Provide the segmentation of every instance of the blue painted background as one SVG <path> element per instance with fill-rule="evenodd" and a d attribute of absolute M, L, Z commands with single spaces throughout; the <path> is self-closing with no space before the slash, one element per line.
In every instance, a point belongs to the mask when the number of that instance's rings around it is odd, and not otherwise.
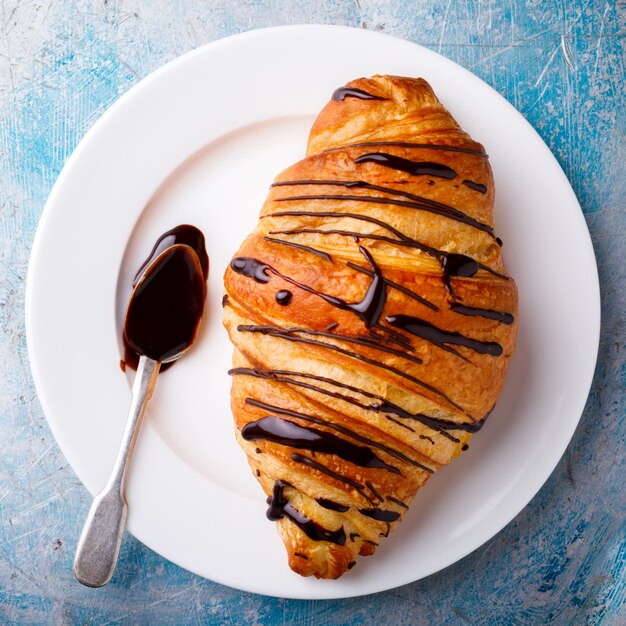
<path fill-rule="evenodd" d="M 624 357 L 626 149 L 626 2 L 590 0 L 460 0 L 409 2 L 377 0 L 274 0 L 32 1 L 0 1 L 0 568 L 0 624 L 170 623 L 175 624 L 626 624 L 626 499 L 624 486 L 626 361 Z M 334 23 L 378 30 L 420 43 L 445 55 L 479 75 L 517 107 L 539 131 L 567 173 L 581 203 L 594 242 L 602 284 L 603 324 L 598 365 L 591 394 L 578 431 L 554 474 L 528 507 L 502 532 L 466 559 L 429 578 L 383 594 L 341 601 L 288 601 L 251 595 L 213 584 L 170 564 L 129 536 L 125 540 L 118 570 L 109 586 L 97 591 L 81 587 L 72 576 L 73 551 L 90 498 L 63 458 L 45 422 L 30 376 L 24 332 L 24 290 L 30 246 L 44 202 L 64 162 L 82 136 L 112 102 L 144 76 L 176 56 L 215 39 L 252 28 L 291 23 Z"/>

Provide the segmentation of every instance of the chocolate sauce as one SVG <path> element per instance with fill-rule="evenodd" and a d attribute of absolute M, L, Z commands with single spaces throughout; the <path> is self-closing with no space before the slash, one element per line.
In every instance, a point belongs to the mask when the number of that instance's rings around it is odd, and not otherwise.
<path fill-rule="evenodd" d="M 282 517 L 284 507 L 288 501 L 283 492 L 284 487 L 290 487 L 290 484 L 281 480 L 278 480 L 274 483 L 272 495 L 268 499 L 268 504 L 269 506 L 266 512 L 267 518 L 271 521 L 276 521 Z"/>
<path fill-rule="evenodd" d="M 308 246 L 266 236 L 265 235 L 264 239 L 271 242 L 280 244 L 297 249 L 310 252 L 319 256 L 332 263 L 332 257 L 327 253 Z"/>
<path fill-rule="evenodd" d="M 478 316 L 497 321 L 505 324 L 510 325 L 514 322 L 514 317 L 511 313 L 479 308 L 470 307 L 455 303 L 450 303 L 450 309 L 458 313 L 469 316 Z"/>
<path fill-rule="evenodd" d="M 397 512 L 393 511 L 375 508 L 368 508 L 366 509 L 359 509 L 359 512 L 365 516 L 369 517 L 378 521 L 389 522 L 393 522 L 400 518 L 401 514 Z"/>
<path fill-rule="evenodd" d="M 463 184 L 469 188 L 474 190 L 477 191 L 482 194 L 486 194 L 488 190 L 487 186 L 483 185 L 485 184 L 478 183 L 474 181 L 469 180 L 465 180 L 464 179 Z"/>
<path fill-rule="evenodd" d="M 490 267 L 478 262 L 477 264 L 479 268 L 484 270 L 501 279 L 504 280 L 508 281 L 509 277 L 508 276 L 497 271 Z"/>
<path fill-rule="evenodd" d="M 240 332 L 256 332 L 273 336 L 278 336 L 290 341 L 306 343 L 310 345 L 317 345 L 362 360 L 369 362 L 367 358 L 335 345 L 309 339 L 292 334 L 299 333 L 319 337 L 326 337 L 371 348 L 383 352 L 399 356 L 409 361 L 419 364 L 423 363 L 422 359 L 416 356 L 410 354 L 406 351 L 399 350 L 383 345 L 377 340 L 366 336 L 360 335 L 356 337 L 340 334 L 309 330 L 302 328 L 281 328 L 274 326 L 255 326 L 241 325 L 236 329 Z M 380 362 L 375 361 L 376 365 Z"/>
<path fill-rule="evenodd" d="M 287 290 L 280 290 L 276 293 L 275 298 L 278 304 L 282 306 L 286 306 L 290 304 L 293 295 L 291 291 Z"/>
<path fill-rule="evenodd" d="M 354 159 L 354 163 L 375 163 L 382 166 L 401 171 L 414 175 L 426 175 L 450 180 L 456 178 L 457 174 L 453 169 L 445 165 L 428 161 L 420 162 L 414 161 L 386 153 L 375 152 L 362 155 Z"/>
<path fill-rule="evenodd" d="M 392 413 L 406 419 L 413 419 L 438 431 L 443 431 L 442 434 L 447 430 L 460 430 L 473 433 L 481 429 L 484 424 L 486 417 L 478 421 L 467 423 L 460 423 L 433 417 L 422 414 L 413 414 L 387 401 L 383 401 L 378 405 L 377 410 L 383 413 Z M 455 443 L 460 441 L 456 438 L 451 438 Z"/>
<path fill-rule="evenodd" d="M 267 378 L 277 381 L 309 389 L 348 402 L 365 410 L 369 410 L 379 413 L 393 413 L 404 419 L 415 420 L 432 429 L 454 442 L 458 442 L 460 440 L 445 431 L 454 429 L 467 430 L 472 427 L 471 433 L 479 429 L 485 420 L 478 422 L 479 426 L 474 428 L 474 424 L 458 424 L 454 422 L 424 415 L 410 413 L 399 407 L 387 401 L 382 397 L 334 380 L 306 373 L 277 370 L 262 370 L 243 368 L 236 368 L 229 371 L 229 375 L 248 375 L 263 378 Z M 364 404 L 351 397 L 310 384 L 287 377 L 288 376 L 296 376 L 320 381 L 358 393 L 368 398 L 379 400 L 376 404 Z"/>
<path fill-rule="evenodd" d="M 273 268 L 255 259 L 247 257 L 236 257 L 231 262 L 231 267 L 234 272 L 252 278 L 257 282 L 262 283 L 268 283 L 270 279 L 268 272 L 272 271 Z"/>
<path fill-rule="evenodd" d="M 341 102 L 347 97 L 352 97 L 364 100 L 386 100 L 386 98 L 376 96 L 358 88 L 344 87 L 340 87 L 333 92 L 331 99 L 336 102 Z"/>
<path fill-rule="evenodd" d="M 153 247 L 147 259 L 143 262 L 132 283 L 134 288 L 141 279 L 147 268 L 164 252 L 173 246 L 189 246 L 195 253 L 201 269 L 200 276 L 205 282 L 208 277 L 209 263 L 203 233 L 193 226 L 185 224 L 176 227 L 161 235 Z M 126 367 L 136 370 L 139 362 L 139 353 L 128 343 L 125 330 L 122 335 L 124 350 L 124 359 L 119 362 L 124 372 Z M 168 253 L 159 266 L 163 263 L 169 266 L 168 272 L 174 269 L 174 265 L 179 265 L 181 254 L 177 253 L 177 259 L 172 262 Z M 161 364 L 160 371 L 162 372 L 172 366 L 174 362 Z M 159 321 L 150 313 L 152 323 L 155 324 Z M 176 301 L 172 300 L 167 305 L 174 306 Z M 186 316 L 181 308 L 181 316 Z M 159 278 L 159 282 L 166 279 Z M 149 289 L 153 293 L 153 286 Z M 146 290 L 144 285 L 142 291 Z M 187 294 L 189 298 L 192 294 Z M 155 332 L 159 331 L 155 328 Z"/>
<path fill-rule="evenodd" d="M 267 283 L 270 279 L 269 273 L 273 273 L 288 282 L 300 288 L 321 298 L 330 304 L 338 308 L 351 311 L 361 318 L 368 328 L 377 323 L 382 312 L 386 298 L 386 284 L 380 271 L 369 251 L 363 247 L 358 248 L 369 263 L 373 273 L 373 278 L 364 296 L 359 302 L 349 303 L 340 298 L 326 294 L 284 275 L 274 268 L 263 262 L 249 257 L 235 257 L 230 264 L 234 272 L 253 278 L 256 282 Z"/>
<path fill-rule="evenodd" d="M 148 257 L 143 263 L 137 272 L 132 283 L 133 287 L 137 284 L 143 273 L 148 267 L 164 250 L 177 244 L 183 244 L 192 248 L 196 253 L 200 262 L 205 280 L 208 280 L 209 261 L 205 246 L 205 239 L 203 233 L 194 226 L 186 224 L 182 224 L 166 232 L 159 237 Z"/>
<path fill-rule="evenodd" d="M 281 181 L 273 183 L 271 187 L 290 186 L 314 186 L 318 185 L 327 186 L 338 186 L 348 188 L 361 188 L 406 198 L 415 202 L 407 203 L 395 202 L 400 206 L 429 211 L 468 224 L 493 235 L 493 228 L 472 218 L 467 214 L 449 205 L 418 195 L 410 193 L 400 189 L 371 184 L 361 180 L 354 181 L 334 180 L 336 179 L 316 180 L 306 179 L 304 180 Z M 286 198 L 276 198 L 277 201 L 306 198 L 317 199 L 357 198 L 362 200 L 363 196 L 325 196 L 297 196 Z M 366 201 L 374 202 L 377 197 L 368 197 L 372 199 Z"/>
<path fill-rule="evenodd" d="M 285 487 L 291 486 L 289 484 L 279 480 L 275 482 L 272 495 L 270 499 L 267 514 L 268 519 L 276 521 L 284 516 L 294 523 L 310 538 L 315 541 L 326 541 L 340 545 L 345 545 L 346 537 L 343 527 L 333 531 L 328 530 L 313 521 L 293 507 L 283 493 Z"/>
<path fill-rule="evenodd" d="M 330 433 L 309 427 L 304 427 L 287 420 L 272 416 L 268 416 L 259 420 L 246 424 L 241 431 L 243 439 L 247 441 L 262 439 L 270 441 L 274 443 L 317 452 L 335 455 L 342 459 L 361 467 L 381 468 L 396 474 L 401 474 L 398 469 L 384 462 L 369 448 L 353 444 Z"/>
<path fill-rule="evenodd" d="M 465 255 L 453 253 L 447 253 L 443 258 L 441 262 L 444 283 L 449 293 L 453 293 L 450 281 L 451 276 L 467 277 L 471 277 L 475 275 L 479 268 L 479 264 L 473 259 Z"/>
<path fill-rule="evenodd" d="M 445 330 L 439 328 L 427 321 L 419 318 L 402 314 L 387 316 L 386 321 L 390 324 L 406 331 L 442 348 L 455 352 L 449 348 L 448 344 L 451 344 L 466 347 L 480 354 L 488 354 L 494 356 L 500 356 L 503 352 L 502 346 L 498 343 L 481 341 L 467 337 L 459 333 Z"/>
<path fill-rule="evenodd" d="M 367 234 L 360 232 L 335 229 L 301 228 L 288 230 L 274 231 L 270 234 L 284 234 L 291 235 L 306 234 L 339 235 L 359 239 L 378 241 L 383 241 L 400 246 L 418 249 L 438 259 L 444 258 L 444 252 L 431 247 L 414 240 L 402 234 L 402 239 L 394 239 L 390 237 L 382 235 Z M 357 219 L 374 223 L 374 218 L 368 216 L 360 215 Z"/>
<path fill-rule="evenodd" d="M 297 453 L 293 453 L 290 458 L 293 462 L 301 464 L 318 471 L 338 481 L 346 484 L 355 489 L 368 503 L 373 504 L 373 500 L 366 493 L 362 484 L 348 477 L 338 473 L 319 463 L 308 457 Z"/>
<path fill-rule="evenodd" d="M 376 264 L 372 256 L 367 249 L 363 247 L 359 247 L 359 251 L 363 254 L 368 262 L 373 273 L 373 278 L 368 288 L 366 293 L 360 302 L 349 304 L 345 303 L 345 308 L 355 313 L 362 318 L 367 328 L 369 328 L 377 322 L 383 310 L 386 299 L 386 285 L 382 273 Z"/>
<path fill-rule="evenodd" d="M 431 309 L 438 312 L 440 310 L 438 306 L 416 293 L 401 285 L 385 277 L 384 278 L 387 285 L 394 288 Z M 371 276 L 373 273 L 369 270 L 353 263 L 347 261 L 346 266 Z"/>
<path fill-rule="evenodd" d="M 411 344 L 410 339 L 400 333 L 393 330 L 393 329 L 377 324 L 373 327 L 383 332 L 382 336 L 369 329 L 367 338 L 376 341 L 379 345 L 384 344 L 395 344 L 410 352 L 414 352 L 415 350 Z"/>
<path fill-rule="evenodd" d="M 263 326 L 239 325 L 236 329 L 240 332 L 258 332 L 275 336 L 280 337 L 288 341 L 303 343 L 309 345 L 314 345 L 322 348 L 340 353 L 350 357 L 376 366 L 391 372 L 412 382 L 423 388 L 428 390 L 443 398 L 451 405 L 463 412 L 462 407 L 456 403 L 440 390 L 417 378 L 409 374 L 404 371 L 384 363 L 344 349 L 338 346 L 331 344 L 301 337 L 291 335 L 294 329 L 282 329 L 277 327 Z M 304 332 L 314 333 L 311 331 L 299 331 Z M 403 356 L 408 359 L 408 354 Z M 384 351 L 390 351 L 389 348 Z"/>
<path fill-rule="evenodd" d="M 387 500 L 396 504 L 406 509 L 410 508 L 405 503 L 398 499 L 392 496 L 387 496 L 386 498 Z"/>
<path fill-rule="evenodd" d="M 308 422 L 326 426 L 331 428 L 356 440 L 366 444 L 373 448 L 379 449 L 398 459 L 431 473 L 433 470 L 423 465 L 400 452 L 383 444 L 361 435 L 350 429 L 335 423 L 316 417 L 269 404 L 263 402 L 252 398 L 246 398 L 245 403 L 271 412 L 296 417 Z"/>
<path fill-rule="evenodd" d="M 409 431 L 414 433 L 415 429 L 393 418 L 388 415 L 385 415 L 385 418 L 395 424 Z M 422 437 L 420 434 L 420 438 Z"/>
<path fill-rule="evenodd" d="M 126 348 L 125 363 L 133 368 L 134 362 L 131 354 L 144 355 L 161 363 L 189 347 L 193 342 L 202 317 L 206 292 L 206 286 L 202 264 L 194 249 L 186 245 L 174 245 L 157 255 L 157 261 L 144 272 L 137 283 L 127 309 L 124 330 L 124 339 Z"/>
<path fill-rule="evenodd" d="M 473 263 L 477 268 L 483 269 L 497 277 L 508 281 L 509 277 L 495 270 L 464 255 L 450 253 L 428 246 L 401 233 L 389 225 L 383 226 L 398 236 L 402 239 L 395 239 L 382 235 L 366 234 L 359 232 L 335 229 L 303 228 L 275 231 L 270 234 L 284 234 L 288 235 L 309 234 L 337 235 L 376 241 L 383 241 L 400 246 L 418 249 L 435 258 L 441 263 L 444 274 L 444 281 L 447 291 L 452 292 L 448 279 L 450 275 L 462 275 L 455 272 L 460 271 L 467 272 Z M 356 219 L 375 223 L 386 224 L 380 220 L 367 216 L 355 214 L 349 214 Z M 461 268 L 456 267 L 457 257 L 462 258 Z M 448 272 L 444 266 L 448 265 Z"/>
<path fill-rule="evenodd" d="M 365 485 L 369 488 L 372 493 L 380 502 L 384 502 L 384 499 L 380 494 L 374 487 L 370 481 L 365 481 Z"/>
<path fill-rule="evenodd" d="M 493 237 L 493 228 L 452 207 L 440 203 L 421 201 L 408 201 L 377 196 L 336 194 L 312 194 L 275 198 L 276 202 L 320 200 L 348 201 L 352 202 L 357 201 L 367 203 L 393 205 L 433 213 L 468 225 L 487 233 Z M 291 215 L 286 212 L 276 212 L 267 216 Z M 311 215 L 325 216 L 320 212 L 310 212 Z M 307 213 L 301 212 L 294 215 L 306 215 Z M 330 212 L 327 216 L 333 216 Z M 341 214 L 333 214 L 339 216 Z"/>
<path fill-rule="evenodd" d="M 325 217 L 330 217 L 334 218 L 341 217 L 349 218 L 375 224 L 387 230 L 398 237 L 403 242 L 415 243 L 421 249 L 420 244 L 414 240 L 384 221 L 373 217 L 361 214 L 348 212 L 318 212 L 297 210 L 299 211 L 284 211 L 272 213 L 272 216 L 298 216 Z M 351 235 L 356 238 L 368 238 L 369 236 L 363 233 L 353 233 L 346 231 L 336 231 L 342 234 Z M 424 248 L 439 253 L 435 249 L 424 246 Z M 350 198 L 354 199 L 356 197 L 338 196 L 338 198 Z M 313 232 L 307 229 L 301 229 L 300 232 Z M 295 231 L 285 231 L 286 234 L 290 234 Z M 327 233 L 332 231 L 317 231 Z M 307 195 L 306 200 L 312 197 Z M 395 243 L 395 240 L 389 240 Z"/>
<path fill-rule="evenodd" d="M 332 500 L 327 499 L 323 498 L 316 498 L 316 502 L 321 506 L 326 509 L 335 511 L 340 512 L 344 512 L 348 511 L 350 507 L 343 505 Z"/>

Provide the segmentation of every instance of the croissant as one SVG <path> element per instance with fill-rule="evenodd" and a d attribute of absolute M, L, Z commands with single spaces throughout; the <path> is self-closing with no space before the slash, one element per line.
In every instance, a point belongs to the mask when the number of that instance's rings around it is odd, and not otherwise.
<path fill-rule="evenodd" d="M 484 423 L 498 396 L 514 346 L 517 324 L 517 289 L 501 261 L 501 243 L 493 228 L 494 184 L 488 158 L 482 146 L 463 132 L 423 79 L 376 75 L 355 80 L 335 92 L 312 126 L 305 158 L 279 174 L 272 186 L 254 232 L 245 239 L 226 271 L 223 322 L 234 345 L 231 402 L 237 439 L 269 501 L 268 518 L 276 521 L 292 569 L 301 575 L 335 579 L 354 566 L 358 555 L 370 555 L 405 514 L 415 494 L 435 472 L 457 457 Z"/>

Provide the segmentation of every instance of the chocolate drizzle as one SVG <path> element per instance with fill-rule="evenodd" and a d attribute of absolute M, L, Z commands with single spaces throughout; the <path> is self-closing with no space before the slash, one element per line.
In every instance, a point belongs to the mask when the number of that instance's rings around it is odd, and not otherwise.
<path fill-rule="evenodd" d="M 310 519 L 295 508 L 284 495 L 284 491 L 285 487 L 291 487 L 288 483 L 278 480 L 274 485 L 272 495 L 269 499 L 268 504 L 267 517 L 272 521 L 276 521 L 282 517 L 286 517 L 295 524 L 310 538 L 315 541 L 326 541 L 340 545 L 344 545 L 346 540 L 346 535 L 342 526 L 338 530 L 332 531 L 324 528 Z"/>
<path fill-rule="evenodd" d="M 377 407 L 380 412 L 394 414 L 405 419 L 413 419 L 436 430 L 446 431 L 447 430 L 459 430 L 474 433 L 481 429 L 486 420 L 486 417 L 480 420 L 471 422 L 456 422 L 449 420 L 427 416 L 423 414 L 413 414 L 392 403 L 387 401 L 383 401 Z M 455 438 L 456 442 L 460 441 Z"/>
<path fill-rule="evenodd" d="M 464 255 L 459 255 L 434 248 L 410 238 L 386 223 L 371 217 L 357 214 L 348 215 L 362 221 L 377 223 L 399 237 L 395 239 L 382 235 L 366 234 L 361 232 L 336 229 L 302 228 L 274 231 L 270 234 L 284 234 L 288 235 L 309 234 L 315 233 L 325 235 L 335 234 L 352 238 L 387 242 L 391 244 L 418 249 L 435 258 L 441 263 L 446 287 L 450 292 L 449 284 L 446 279 L 451 275 L 461 275 L 452 273 L 454 266 L 454 260 L 450 261 L 450 270 L 446 273 L 444 265 L 449 257 L 462 257 L 466 263 L 472 262 L 479 268 L 484 270 L 503 280 L 509 280 L 508 276 L 500 273 L 488 266 L 478 262 Z M 340 215 L 334 213 L 331 215 Z"/>
<path fill-rule="evenodd" d="M 494 356 L 500 356 L 503 352 L 502 346 L 498 343 L 481 341 L 467 337 L 459 333 L 445 330 L 439 328 L 427 321 L 416 317 L 402 314 L 386 316 L 386 321 L 393 326 L 400 328 L 427 341 L 444 349 L 459 355 L 457 351 L 450 348 L 448 344 L 459 345 L 470 349 L 480 354 L 488 354 Z"/>
<path fill-rule="evenodd" d="M 450 303 L 450 309 L 460 314 L 471 316 L 478 316 L 497 321 L 510 326 L 514 321 L 514 317 L 511 313 L 479 308 L 465 306 L 461 304 L 452 302 L 454 303 Z"/>
<path fill-rule="evenodd" d="M 464 179 L 463 184 L 469 188 L 474 190 L 477 191 L 482 194 L 486 194 L 488 190 L 488 189 L 484 184 L 478 183 L 474 181 L 469 180 L 465 180 Z"/>
<path fill-rule="evenodd" d="M 246 375 L 274 380 L 275 381 L 305 388 L 342 400 L 365 410 L 369 410 L 378 413 L 393 413 L 405 419 L 410 419 L 418 421 L 453 441 L 458 443 L 459 439 L 451 435 L 446 430 L 457 428 L 465 431 L 464 425 L 419 414 L 412 414 L 386 401 L 383 397 L 349 385 L 327 378 L 307 373 L 278 370 L 264 370 L 244 368 L 235 368 L 228 371 L 229 375 Z M 340 388 L 346 389 L 363 396 L 378 401 L 371 404 L 365 404 L 347 395 L 338 393 L 315 385 L 291 378 L 295 377 L 316 380 Z"/>
<path fill-rule="evenodd" d="M 378 521 L 389 522 L 394 522 L 400 518 L 401 514 L 395 511 L 393 511 L 375 508 L 367 508 L 365 509 L 359 509 L 359 512 L 363 515 L 369 517 Z"/>
<path fill-rule="evenodd" d="M 394 288 L 431 309 L 435 311 L 439 311 L 439 307 L 425 298 L 403 286 L 383 276 L 384 279 L 387 285 Z M 351 268 L 371 276 L 374 273 L 369 270 L 353 263 L 349 262 L 345 264 Z"/>
<path fill-rule="evenodd" d="M 448 253 L 443 258 L 441 263 L 442 267 L 444 284 L 449 293 L 453 293 L 450 281 L 451 276 L 466 277 L 471 277 L 475 275 L 479 268 L 479 264 L 473 259 L 465 255 L 453 253 Z"/>
<path fill-rule="evenodd" d="M 353 180 L 349 181 L 345 180 L 329 179 L 294 179 L 296 180 L 278 181 L 273 183 L 270 187 L 309 186 L 337 186 L 352 189 L 366 189 L 391 195 L 403 197 L 425 205 L 442 209 L 460 217 L 468 215 L 458 209 L 446 204 L 426 197 L 411 193 L 401 189 L 372 184 L 362 180 Z"/>
<path fill-rule="evenodd" d="M 384 502 L 384 499 L 380 494 L 374 487 L 370 481 L 365 481 L 365 484 L 371 492 L 380 502 Z"/>
<path fill-rule="evenodd" d="M 331 99 L 336 102 L 341 102 L 347 97 L 351 97 L 363 100 L 386 100 L 386 98 L 376 96 L 358 88 L 344 87 L 340 87 L 333 92 Z"/>
<path fill-rule="evenodd" d="M 318 504 L 324 508 L 342 513 L 348 511 L 350 507 L 336 502 L 332 500 L 320 497 L 315 499 Z"/>
<path fill-rule="evenodd" d="M 363 188 L 406 198 L 411 201 L 388 198 L 377 196 L 337 194 L 320 194 L 289 196 L 274 199 L 277 202 L 313 200 L 358 201 L 377 204 L 386 204 L 430 212 L 468 225 L 494 236 L 492 227 L 473 218 L 467 214 L 451 206 L 414 194 L 391 188 L 374 185 L 361 181 L 312 181 L 289 181 L 276 183 L 272 186 L 297 185 L 314 185 L 341 186 L 349 188 Z M 270 216 L 289 215 L 286 213 L 276 212 Z"/>
<path fill-rule="evenodd" d="M 405 509 L 406 509 L 410 508 L 405 503 L 398 499 L 392 496 L 387 496 L 386 498 L 387 500 L 396 504 L 400 506 Z"/>
<path fill-rule="evenodd" d="M 414 161 L 386 153 L 376 152 L 362 155 L 354 159 L 354 163 L 373 163 L 396 170 L 403 171 L 412 175 L 426 175 L 451 180 L 456 178 L 457 174 L 453 169 L 445 165 L 428 161 L 420 162 Z"/>
<path fill-rule="evenodd" d="M 241 433 L 244 440 L 249 441 L 261 439 L 296 448 L 301 448 L 320 453 L 333 454 L 342 459 L 361 467 L 380 468 L 395 474 L 400 474 L 399 470 L 381 460 L 370 448 L 356 445 L 325 431 L 308 427 L 303 427 L 291 421 L 272 416 L 268 416 L 244 425 Z"/>
<path fill-rule="evenodd" d="M 265 235 L 264 239 L 271 242 L 280 244 L 312 253 L 332 263 L 332 257 L 327 253 L 308 246 L 270 237 Z"/>
<path fill-rule="evenodd" d="M 298 342 L 337 352 L 347 356 L 373 365 L 391 372 L 422 387 L 443 398 L 452 406 L 460 411 L 464 411 L 462 407 L 456 403 L 443 392 L 431 385 L 411 375 L 404 371 L 380 361 L 372 359 L 332 344 L 294 335 L 295 332 L 304 334 L 317 335 L 322 333 L 311 331 L 307 331 L 303 329 L 286 329 L 270 326 L 239 325 L 236 329 L 240 332 L 257 332 L 274 336 L 293 342 Z M 395 353 L 389 348 L 385 348 L 378 346 L 373 346 L 378 349 L 386 352 Z M 405 354 L 400 355 L 407 359 L 420 362 L 420 360 Z M 363 340 L 349 339 L 355 343 L 363 343 Z"/>
<path fill-rule="evenodd" d="M 262 283 L 268 283 L 270 279 L 268 272 L 273 271 L 273 268 L 253 258 L 247 257 L 236 257 L 231 262 L 231 267 L 233 271 L 237 273 L 253 279 L 257 282 Z"/>
<path fill-rule="evenodd" d="M 246 398 L 245 403 L 266 410 L 270 412 L 298 418 L 308 422 L 329 427 L 333 429 L 373 448 L 379 449 L 400 460 L 420 468 L 429 473 L 433 473 L 432 469 L 423 465 L 417 461 L 386 445 L 363 436 L 350 429 L 335 423 L 330 422 L 321 418 L 283 408 L 273 405 L 251 398 Z"/>
<path fill-rule="evenodd" d="M 352 343 L 399 356 L 421 365 L 422 360 L 405 352 L 382 345 L 379 339 L 361 335 L 356 337 L 335 333 L 323 331 L 315 331 L 302 328 L 281 328 L 274 326 L 252 326 L 242 325 L 237 327 L 239 332 L 257 332 L 276 336 L 280 336 L 287 339 L 291 336 L 295 341 L 302 338 L 292 336 L 297 333 L 340 340 L 347 343 Z M 334 344 L 329 344 L 322 342 L 313 342 L 310 340 L 302 339 L 302 341 L 314 345 L 320 344 L 330 349 L 337 348 L 337 351 L 347 353 Z M 288 336 L 283 337 L 284 333 Z"/>
<path fill-rule="evenodd" d="M 367 329 L 376 324 L 382 312 L 386 299 L 386 284 L 380 270 L 376 264 L 372 256 L 366 248 L 360 246 L 359 250 L 365 257 L 368 262 L 373 273 L 373 278 L 363 299 L 359 302 L 351 304 L 345 304 L 345 308 L 355 313 L 362 318 Z M 342 305 L 336 305 L 340 308 L 344 308 Z"/>
<path fill-rule="evenodd" d="M 297 211 L 284 211 L 272 214 L 272 216 L 301 216 L 324 217 L 345 217 L 378 225 L 395 235 L 399 239 L 396 240 L 386 237 L 351 231 L 331 230 L 325 230 L 304 228 L 292 230 L 280 231 L 276 231 L 272 234 L 292 234 L 307 233 L 338 234 L 346 236 L 351 236 L 358 239 L 369 239 L 387 241 L 399 245 L 407 245 L 421 250 L 432 256 L 438 258 L 446 253 L 421 243 L 409 237 L 386 222 L 373 217 L 356 213 L 346 212 L 319 212 Z"/>
<path fill-rule="evenodd" d="M 293 295 L 291 291 L 287 290 L 280 290 L 276 293 L 275 298 L 278 304 L 282 306 L 287 306 L 290 304 Z"/>
<path fill-rule="evenodd" d="M 373 504 L 373 500 L 368 496 L 364 489 L 364 486 L 358 482 L 331 470 L 325 466 L 310 458 L 298 453 L 294 453 L 290 456 L 292 461 L 306 466 L 318 471 L 340 482 L 347 484 L 356 490 L 368 503 Z"/>
<path fill-rule="evenodd" d="M 372 256 L 366 248 L 359 246 L 359 250 L 369 263 L 373 273 L 373 278 L 364 296 L 359 302 L 349 303 L 340 298 L 326 294 L 284 275 L 274 268 L 256 259 L 248 257 L 235 257 L 230 264 L 234 272 L 253 278 L 257 282 L 266 283 L 270 281 L 269 273 L 273 273 L 288 282 L 300 288 L 321 298 L 335 307 L 353 312 L 363 320 L 367 328 L 376 324 L 382 312 L 386 298 L 386 284 L 381 273 Z"/>
<path fill-rule="evenodd" d="M 288 501 L 283 492 L 285 487 L 290 487 L 290 484 L 281 480 L 279 480 L 274 483 L 272 495 L 267 499 L 267 503 L 269 506 L 266 512 L 267 518 L 271 521 L 276 521 L 282 517 L 284 507 Z"/>

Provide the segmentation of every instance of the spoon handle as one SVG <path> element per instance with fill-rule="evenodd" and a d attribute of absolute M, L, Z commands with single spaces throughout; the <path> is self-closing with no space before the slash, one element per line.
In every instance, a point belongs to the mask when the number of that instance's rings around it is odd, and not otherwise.
<path fill-rule="evenodd" d="M 126 424 L 112 473 L 106 486 L 94 499 L 85 522 L 77 547 L 74 563 L 74 574 L 79 582 L 89 587 L 101 587 L 110 580 L 114 572 L 126 523 L 127 505 L 125 494 L 125 480 L 144 412 L 152 394 L 161 363 L 141 355 L 132 391 L 132 400 Z"/>

